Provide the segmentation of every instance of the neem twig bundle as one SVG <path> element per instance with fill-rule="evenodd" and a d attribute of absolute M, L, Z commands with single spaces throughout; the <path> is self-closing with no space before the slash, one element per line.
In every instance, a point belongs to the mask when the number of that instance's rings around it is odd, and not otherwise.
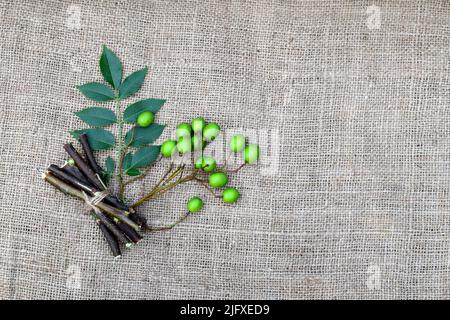
<path fill-rule="evenodd" d="M 122 103 L 140 89 L 147 73 L 147 68 L 136 71 L 123 80 L 123 70 L 121 60 L 104 45 L 100 59 L 100 70 L 106 83 L 91 82 L 77 87 L 86 98 L 101 103 L 114 103 L 114 111 L 106 107 L 89 107 L 75 113 L 89 128 L 71 131 L 71 135 L 79 141 L 83 155 L 70 143 L 63 145 L 69 159 L 61 166 L 51 164 L 43 175 L 44 180 L 59 190 L 82 201 L 102 233 L 115 257 L 121 256 L 121 246 L 130 247 L 142 239 L 141 233 L 145 231 L 158 231 L 169 230 L 181 222 L 190 214 L 200 211 L 203 206 L 203 200 L 199 197 L 192 197 L 187 203 L 187 211 L 174 223 L 164 226 L 149 226 L 145 218 L 136 212 L 140 206 L 161 196 L 181 184 L 191 182 L 198 183 L 216 198 L 221 198 L 226 203 L 235 203 L 240 197 L 239 191 L 232 187 L 227 187 L 230 174 L 237 172 L 246 165 L 257 163 L 259 156 L 259 146 L 255 144 L 247 144 L 244 136 L 240 134 L 233 135 L 229 142 L 230 151 L 235 154 L 243 152 L 244 163 L 236 169 L 228 169 L 226 163 L 220 166 L 213 157 L 204 155 L 203 150 L 220 135 L 221 127 L 215 122 L 208 123 L 201 117 L 194 118 L 191 123 L 180 123 L 176 129 L 176 140 L 167 140 L 160 146 L 152 144 L 163 134 L 165 126 L 154 122 L 157 113 L 166 101 L 161 99 L 145 99 L 129 104 L 122 112 Z M 124 203 L 124 197 L 127 186 L 145 178 L 149 174 L 152 164 L 168 159 L 167 170 L 154 186 L 132 204 Z M 111 156 L 106 159 L 104 168 L 98 164 L 94 151 L 115 149 L 115 160 Z M 176 164 L 172 159 L 181 155 L 189 157 L 189 163 Z M 112 125 L 117 125 L 117 136 L 104 128 Z M 117 193 L 113 192 L 112 181 L 117 183 Z M 222 189 L 221 194 L 216 193 L 218 189 Z M 130 127 L 125 133 L 126 126 Z"/>

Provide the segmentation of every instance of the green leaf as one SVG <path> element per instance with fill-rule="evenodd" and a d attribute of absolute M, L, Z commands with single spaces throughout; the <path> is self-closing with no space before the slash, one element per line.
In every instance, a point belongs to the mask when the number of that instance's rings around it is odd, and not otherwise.
<path fill-rule="evenodd" d="M 109 156 L 106 160 L 105 164 L 106 166 L 106 172 L 109 174 L 113 174 L 115 169 L 115 161 Z"/>
<path fill-rule="evenodd" d="M 132 176 L 136 176 L 140 175 L 140 171 L 136 168 L 134 168 L 131 166 L 133 159 L 133 154 L 131 153 L 129 153 L 125 155 L 123 162 L 123 170 L 127 175 Z"/>
<path fill-rule="evenodd" d="M 108 82 L 113 88 L 117 88 L 120 86 L 122 78 L 122 65 L 119 59 L 110 49 L 103 45 L 103 50 L 99 61 L 100 67 L 101 72 L 106 82 Z"/>
<path fill-rule="evenodd" d="M 107 86 L 103 84 L 94 82 L 91 82 L 86 84 L 78 86 L 77 87 L 81 92 L 84 95 L 88 98 L 95 101 L 108 101 L 114 99 L 114 94 L 110 87 Z"/>
<path fill-rule="evenodd" d="M 127 171 L 131 166 L 132 159 L 133 155 L 132 153 L 127 153 L 124 157 L 122 165 L 122 169 L 123 171 Z"/>
<path fill-rule="evenodd" d="M 90 107 L 75 113 L 79 118 L 89 125 L 95 127 L 102 127 L 110 125 L 116 123 L 117 119 L 115 113 L 111 110 L 106 108 L 96 107 Z"/>
<path fill-rule="evenodd" d="M 122 99 L 126 98 L 132 95 L 138 91 L 141 87 L 147 73 L 148 69 L 147 67 L 133 73 L 126 78 L 120 86 L 119 89 L 119 97 Z"/>
<path fill-rule="evenodd" d="M 142 112 L 149 111 L 155 114 L 158 112 L 166 100 L 160 99 L 145 99 L 132 104 L 128 105 L 124 112 L 124 121 L 127 123 L 136 123 L 138 117 Z"/>
<path fill-rule="evenodd" d="M 115 145 L 115 140 L 114 135 L 110 132 L 100 128 L 96 128 L 92 129 L 86 129 L 71 131 L 70 134 L 76 139 L 82 134 L 86 132 L 88 139 L 90 145 L 93 150 L 105 150 L 110 148 Z"/>
<path fill-rule="evenodd" d="M 127 170 L 126 173 L 127 175 L 132 176 L 138 176 L 142 173 L 137 169 L 135 168 L 131 168 Z"/>
<path fill-rule="evenodd" d="M 109 185 L 110 182 L 112 177 L 114 174 L 115 167 L 115 163 L 113 159 L 110 157 L 109 156 L 106 160 L 105 164 L 106 166 L 106 171 L 103 172 L 102 177 L 103 182 L 107 185 Z"/>
<path fill-rule="evenodd" d="M 131 163 L 131 168 L 139 168 L 147 166 L 154 162 L 158 157 L 160 152 L 160 146 L 151 146 L 147 147 L 144 147 L 140 149 L 133 155 Z"/>
<path fill-rule="evenodd" d="M 132 147 L 138 147 L 152 143 L 158 139 L 161 135 L 166 125 L 153 124 L 145 128 L 141 127 L 137 127 L 130 129 L 127 133 L 125 137 L 125 144 Z"/>

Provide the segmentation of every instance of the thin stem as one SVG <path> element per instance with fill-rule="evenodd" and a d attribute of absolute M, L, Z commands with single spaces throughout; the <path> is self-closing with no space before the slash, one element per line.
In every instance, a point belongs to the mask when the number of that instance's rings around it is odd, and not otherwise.
<path fill-rule="evenodd" d="M 123 137 L 123 118 L 121 112 L 120 98 L 118 96 L 118 91 L 116 90 L 115 106 L 118 128 L 118 139 L 116 149 L 116 159 L 118 159 L 117 172 L 116 176 L 118 181 L 119 191 L 119 199 L 123 200 L 123 197 L 125 190 L 123 183 L 123 162 L 124 158 Z"/>
<path fill-rule="evenodd" d="M 190 181 L 194 179 L 197 173 L 195 170 L 194 172 L 189 175 L 174 182 L 168 184 L 164 184 L 160 187 L 141 198 L 137 201 L 130 207 L 134 208 L 138 207 L 147 201 L 158 198 L 158 197 L 177 186 L 183 183 Z"/>
<path fill-rule="evenodd" d="M 215 193 L 208 185 L 204 180 L 196 178 L 194 178 L 194 180 L 204 187 L 206 189 L 216 198 L 221 198 L 221 196 Z"/>
<path fill-rule="evenodd" d="M 178 220 L 171 224 L 164 226 L 150 227 L 150 226 L 145 230 L 148 230 L 150 232 L 163 231 L 167 231 L 173 228 L 185 220 L 189 215 L 189 213 L 186 213 L 186 214 L 179 218 Z"/>
<path fill-rule="evenodd" d="M 227 173 L 236 173 L 242 169 L 246 164 L 244 164 L 246 163 L 242 164 L 237 168 L 233 170 L 226 170 Z"/>

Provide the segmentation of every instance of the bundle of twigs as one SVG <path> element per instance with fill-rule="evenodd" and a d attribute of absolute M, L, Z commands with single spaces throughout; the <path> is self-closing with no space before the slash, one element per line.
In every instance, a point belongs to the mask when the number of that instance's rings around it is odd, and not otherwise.
<path fill-rule="evenodd" d="M 110 192 L 104 181 L 105 172 L 98 164 L 88 141 L 87 136 L 84 134 L 78 138 L 84 152 L 85 158 L 70 143 L 63 146 L 70 158 L 62 167 L 53 164 L 49 166 L 47 170 L 43 175 L 44 180 L 63 192 L 84 201 L 89 209 L 90 213 L 99 227 L 112 252 L 114 257 L 121 257 L 120 243 L 129 247 L 143 239 L 139 232 L 147 227 L 146 220 L 138 215 L 133 209 L 125 204 L 116 196 Z"/>

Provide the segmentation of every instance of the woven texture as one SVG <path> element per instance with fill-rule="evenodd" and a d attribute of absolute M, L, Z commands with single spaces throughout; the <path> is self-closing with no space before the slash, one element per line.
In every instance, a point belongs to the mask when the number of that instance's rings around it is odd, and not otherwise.
<path fill-rule="evenodd" d="M 206 299 L 304 299 L 450 298 L 450 197 L 450 132 L 449 121 L 450 3 L 443 1 L 53 1 L 0 1 L 0 197 L 0 299 L 93 299 L 169 299 L 173 298 Z M 126 74 L 147 65 L 150 71 L 142 89 L 130 102 L 149 97 L 168 99 L 156 120 L 168 126 L 161 140 L 172 136 L 176 124 L 199 115 L 259 139 L 268 162 L 240 171 L 230 182 L 244 194 L 236 206 L 225 205 L 194 184 L 183 186 L 141 209 L 152 224 L 170 223 L 184 212 L 187 198 L 199 194 L 207 200 L 204 210 L 169 232 L 147 234 L 144 241 L 124 253 L 122 259 L 114 261 L 99 231 L 79 201 L 63 195 L 41 180 L 40 173 L 51 163 L 61 164 L 66 156 L 61 146 L 71 139 L 66 131 L 84 126 L 72 113 L 91 104 L 73 86 L 101 78 L 97 63 L 102 43 L 109 45 L 123 60 Z M 134 199 L 161 176 L 165 166 L 157 165 L 149 178 L 132 189 L 129 197 Z"/>

